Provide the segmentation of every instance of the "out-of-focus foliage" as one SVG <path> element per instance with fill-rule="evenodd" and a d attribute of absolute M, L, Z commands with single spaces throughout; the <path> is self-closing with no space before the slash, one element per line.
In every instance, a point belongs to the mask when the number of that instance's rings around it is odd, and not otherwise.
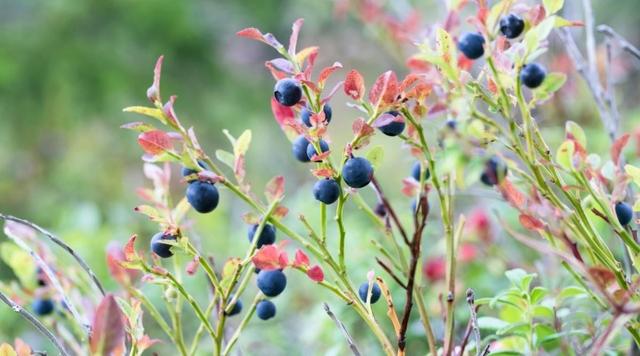
<path fill-rule="evenodd" d="M 177 106 L 183 120 L 196 127 L 207 153 L 227 146 L 222 127 L 237 135 L 249 126 L 254 133 L 253 146 L 247 155 L 249 180 L 261 186 L 277 173 L 288 176 L 288 206 L 294 211 L 304 211 L 310 204 L 312 181 L 305 167 L 292 165 L 289 145 L 274 122 L 269 107 L 272 82 L 261 63 L 276 56 L 267 48 L 235 38 L 236 30 L 249 26 L 274 30 L 275 34 L 288 33 L 291 20 L 304 16 L 307 22 L 301 43 L 318 43 L 322 48 L 321 63 L 328 64 L 339 59 L 347 70 L 358 66 L 371 83 L 374 74 L 392 67 L 402 72 L 403 66 L 377 42 L 375 29 L 361 30 L 361 24 L 349 16 L 335 19 L 331 2 L 262 0 L 244 1 L 187 1 L 62 0 L 33 2 L 1 0 L 0 10 L 0 212 L 26 217 L 59 233 L 86 258 L 108 286 L 112 287 L 105 265 L 105 247 L 110 240 L 124 241 L 133 231 L 150 237 L 152 225 L 131 210 L 138 202 L 134 189 L 144 184 L 139 158 L 141 154 L 130 133 L 117 128 L 130 119 L 120 109 L 140 99 L 150 82 L 152 65 L 159 54 L 165 54 L 164 91 L 179 95 Z M 297 354 L 312 347 L 339 355 L 344 342 L 320 307 L 319 300 L 332 298 L 324 292 L 297 290 L 279 298 L 277 327 L 270 326 L 267 331 L 249 327 L 243 345 L 261 344 L 265 351 Z M 552 140 L 562 138 L 561 122 L 569 117 L 584 127 L 594 150 L 605 151 L 609 144 L 583 82 L 572 72 L 565 87 L 543 110 L 543 126 L 554 128 L 544 133 Z M 459 266 L 463 284 L 474 287 L 478 296 L 494 295 L 500 287 L 509 288 L 502 274 L 513 261 L 542 268 L 535 255 L 499 238 L 480 247 L 481 263 L 473 259 Z M 196 218 L 204 246 L 221 257 L 239 254 L 245 249 L 246 232 L 240 216 L 246 209 L 223 192 L 228 201 L 214 215 Z M 637 65 L 625 59 L 616 64 L 615 79 L 620 81 L 619 96 L 626 130 L 639 126 L 640 118 Z M 637 21 L 640 4 L 634 0 L 619 0 L 614 7 L 594 0 L 597 23 L 609 23 L 633 42 L 640 42 Z M 370 242 L 367 234 L 373 231 L 362 215 L 354 212 L 346 223 L 355 233 L 349 234 L 350 266 L 363 276 L 375 265 L 363 252 Z M 410 203 L 399 196 L 399 184 L 412 163 L 401 151 L 387 150 L 380 169 L 391 172 L 380 180 L 393 188 L 394 204 L 409 209 Z M 0 309 L 2 324 L 16 327 L 0 327 L 0 341 L 22 336 L 35 346 L 46 347 L 46 343 L 3 305 Z M 354 113 L 344 106 L 344 97 L 338 96 L 333 103 L 332 139 L 342 142 L 349 136 Z M 571 72 L 571 64 L 563 52 L 545 59 L 554 71 Z M 425 21 L 444 17 L 441 7 L 434 2 L 419 2 Z M 549 288 L 562 288 L 550 269 L 547 276 L 540 276 L 540 283 Z M 427 259 L 438 259 L 445 249 L 435 243 L 424 252 Z M 578 1 L 568 2 L 565 11 L 582 18 Z M 437 300 L 440 278 L 434 278 L 428 300 Z M 6 264 L 0 264 L 0 279 L 16 278 Z M 368 340 L 364 331 L 352 328 L 355 339 Z M 392 1 L 395 13 L 402 16 L 402 1 Z M 345 312 L 341 317 L 349 326 L 357 317 Z M 291 285 L 307 283 L 301 276 L 292 276 Z M 439 239 L 427 230 L 426 244 Z M 476 244 L 483 239 L 473 235 L 468 239 Z M 384 138 L 376 137 L 376 144 L 387 144 Z M 439 306 L 433 303 L 432 315 L 439 312 Z M 348 309 L 335 306 L 337 315 Z M 175 184 L 176 196 L 184 186 Z M 437 264 L 432 264 L 431 272 L 437 275 Z"/>

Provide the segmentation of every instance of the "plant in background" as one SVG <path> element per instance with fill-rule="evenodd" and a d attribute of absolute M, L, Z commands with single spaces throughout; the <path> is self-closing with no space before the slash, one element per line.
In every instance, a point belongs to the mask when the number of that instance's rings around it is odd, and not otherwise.
<path fill-rule="evenodd" d="M 548 71 L 536 61 L 547 51 L 549 35 L 556 29 L 578 65 L 584 61 L 565 28 L 583 24 L 561 18 L 562 0 L 547 0 L 535 5 L 505 0 L 490 5 L 481 0 L 476 2 L 456 1 L 449 3 L 447 21 L 430 29 L 407 62 L 412 72 L 400 79 L 393 70 L 380 74 L 367 91 L 364 77 L 355 68 L 329 90 L 327 80 L 343 66 L 338 61 L 313 75 L 319 47 L 296 48 L 303 20 L 295 21 L 287 48 L 271 34 L 247 27 L 237 35 L 259 41 L 275 49 L 279 57 L 265 63 L 275 80 L 271 108 L 276 121 L 292 144 L 292 163 L 306 164 L 317 181 L 309 195 L 316 199 L 317 212 L 297 213 L 299 224 L 285 224 L 285 177 L 276 176 L 263 188 L 263 199 L 246 179 L 245 167 L 252 136 L 250 129 L 235 137 L 225 130 L 232 150 L 217 150 L 212 158 L 201 148 L 194 128 L 183 124 L 175 112 L 175 95 L 164 101 L 160 89 L 162 57 L 156 63 L 153 82 L 146 94 L 153 106 L 134 106 L 123 109 L 156 120 L 126 123 L 123 127 L 138 132 L 138 143 L 144 151 L 144 173 L 153 186 L 136 191 L 144 203 L 135 208 L 159 226 L 147 253 L 137 246 L 134 234 L 122 250 L 112 248 L 107 255 L 110 271 L 124 289 L 121 299 L 107 295 L 95 310 L 94 333 L 113 325 L 117 335 L 91 335 L 91 353 L 124 353 L 126 334 L 129 353 L 138 354 L 153 343 L 142 329 L 142 308 L 150 315 L 182 356 L 211 348 L 216 355 L 229 355 L 255 314 L 263 321 L 277 322 L 277 296 L 287 291 L 287 276 L 297 271 L 307 275 L 313 287 L 326 289 L 351 308 L 374 335 L 383 354 L 401 355 L 425 352 L 408 348 L 410 322 L 419 322 L 430 354 L 531 354 L 577 350 L 599 354 L 610 348 L 640 345 L 637 291 L 639 245 L 632 215 L 640 206 L 628 183 L 640 184 L 640 168 L 625 163 L 621 153 L 630 135 L 618 136 L 619 119 L 611 86 L 604 90 L 597 77 L 592 42 L 588 42 L 589 66 L 578 67 L 589 83 L 613 142 L 609 161 L 589 151 L 587 136 L 576 122 L 566 121 L 564 142 L 556 149 L 549 147 L 534 116 L 536 107 L 548 100 L 566 82 L 566 74 Z M 471 289 L 463 296 L 457 276 L 458 265 L 474 254 L 461 240 L 470 227 L 489 240 L 486 215 L 471 214 L 468 228 L 457 194 L 478 183 L 500 195 L 517 213 L 523 232 L 502 216 L 497 217 L 503 230 L 528 247 L 560 261 L 572 282 L 558 290 L 533 285 L 535 276 L 517 268 L 506 273 L 512 287 L 498 295 L 477 299 Z M 250 209 L 242 218 L 249 225 L 245 256 L 228 258 L 221 267 L 212 262 L 226 258 L 202 250 L 187 218 L 191 210 L 204 215 L 229 202 L 219 198 L 221 189 L 231 192 Z M 415 160 L 401 188 L 413 208 L 403 213 L 393 207 L 379 180 L 383 148 L 369 145 L 377 130 L 399 144 Z M 347 255 L 349 240 L 358 234 L 344 223 L 351 204 L 366 213 L 380 233 L 369 256 L 387 275 L 354 276 Z M 341 90 L 350 100 L 349 106 L 355 110 L 352 139 L 342 143 L 332 141 L 327 131 L 334 115 L 329 101 Z M 425 263 L 425 281 L 419 271 L 424 256 L 422 238 L 427 227 L 440 232 L 446 253 Z M 425 292 L 443 278 L 445 289 L 440 291 L 442 334 L 434 326 L 433 301 L 425 300 Z M 197 300 L 184 282 L 201 270 L 207 280 L 208 300 Z M 27 290 L 33 297 L 34 312 L 44 317 L 57 308 L 45 291 Z M 174 202 L 170 189 L 172 165 L 181 165 L 185 196 Z M 163 290 L 164 308 L 153 304 L 141 289 L 143 283 L 156 285 Z M 325 310 L 340 328 L 353 354 L 360 354 L 358 344 L 326 303 Z M 184 322 L 195 315 L 198 325 L 194 335 L 185 335 Z M 73 316 L 79 317 L 57 281 L 54 286 Z M 468 323 L 460 323 L 459 305 L 465 299 L 469 309 Z M 384 298 L 387 315 L 376 315 L 371 306 Z M 467 22 L 474 30 L 464 32 L 458 17 L 472 12 Z M 586 315 L 574 315 L 576 299 L 586 304 Z M 435 133 L 425 122 L 443 118 L 443 125 Z M 55 276 L 46 262 L 38 263 L 50 280 Z M 321 216 L 318 226 L 311 225 L 306 216 L 313 213 Z M 376 194 L 373 205 L 362 194 L 365 188 Z M 229 338 L 229 318 L 240 318 Z M 611 29 L 600 29 L 629 48 Z M 585 27 L 593 37 L 593 20 L 588 18 Z M 403 214 L 411 215 L 411 230 L 404 224 Z M 253 279 L 258 291 L 247 297 Z M 338 234 L 329 234 L 329 224 L 336 224 Z M 290 260 L 289 241 L 297 247 Z M 395 26 L 395 37 L 408 37 Z M 483 315 L 488 307 L 496 316 Z"/>

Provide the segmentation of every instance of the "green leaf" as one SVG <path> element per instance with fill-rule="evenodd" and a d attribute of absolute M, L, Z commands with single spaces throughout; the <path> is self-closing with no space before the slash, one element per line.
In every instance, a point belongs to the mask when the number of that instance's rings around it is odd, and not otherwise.
<path fill-rule="evenodd" d="M 238 138 L 234 146 L 234 154 L 237 158 L 238 157 L 242 155 L 245 155 L 248 150 L 250 144 L 252 139 L 252 134 L 251 130 L 245 130 Z"/>
<path fill-rule="evenodd" d="M 562 8 L 564 4 L 564 0 L 543 0 L 543 5 L 547 14 L 549 15 L 553 14 L 557 12 Z"/>
<path fill-rule="evenodd" d="M 540 305 L 536 305 L 534 306 L 533 307 L 533 316 L 538 318 L 549 319 L 553 319 L 554 315 L 553 309 L 550 308 L 546 306 Z"/>
<path fill-rule="evenodd" d="M 140 106 L 131 106 L 122 110 L 125 112 L 130 112 L 139 114 L 157 119 L 166 125 L 166 119 L 163 111 L 157 108 L 146 107 Z"/>
<path fill-rule="evenodd" d="M 520 269 L 511 269 L 513 270 L 506 271 L 505 274 L 512 284 L 519 289 L 524 292 L 528 292 L 530 284 L 534 277 L 536 277 L 536 274 L 527 274 L 524 270 Z"/>
<path fill-rule="evenodd" d="M 556 298 L 556 303 L 559 304 L 563 301 L 567 299 L 580 296 L 581 297 L 586 296 L 587 292 L 581 287 L 575 286 L 568 286 L 562 290 Z"/>
<path fill-rule="evenodd" d="M 17 277 L 22 285 L 28 288 L 35 288 L 35 282 L 36 266 L 31 255 L 11 242 L 3 242 L 0 246 L 0 255 L 5 264 L 9 266 Z"/>
<path fill-rule="evenodd" d="M 629 164 L 626 164 L 624 168 L 626 173 L 631 177 L 633 181 L 636 185 L 640 186 L 640 168 L 634 166 Z"/>
<path fill-rule="evenodd" d="M 488 355 L 493 356 L 519 356 L 523 355 L 522 353 L 515 351 L 506 350 L 502 351 L 492 352 Z"/>
<path fill-rule="evenodd" d="M 548 74 L 541 85 L 533 91 L 534 96 L 533 101 L 538 102 L 548 100 L 551 96 L 563 86 L 566 81 L 567 77 L 564 73 L 553 72 Z"/>
<path fill-rule="evenodd" d="M 638 212 L 640 212 L 640 199 L 639 199 L 634 203 L 633 207 L 633 211 Z"/>
<path fill-rule="evenodd" d="M 531 302 L 535 304 L 537 304 L 543 298 L 548 294 L 548 290 L 546 288 L 540 287 L 536 287 L 532 290 L 531 295 Z"/>
<path fill-rule="evenodd" d="M 555 334 L 555 330 L 550 326 L 545 324 L 537 324 L 534 326 L 534 330 L 535 338 L 534 338 L 536 346 L 540 346 L 543 340 L 552 335 Z"/>
<path fill-rule="evenodd" d="M 574 169 L 573 164 L 573 157 L 575 150 L 574 142 L 570 140 L 565 140 L 560 146 L 557 151 L 556 156 L 556 162 L 565 169 L 570 171 Z"/>
<path fill-rule="evenodd" d="M 501 329 L 507 326 L 509 324 L 508 323 L 500 319 L 494 317 L 482 316 L 484 317 L 479 317 L 477 318 L 478 326 L 480 329 L 485 330 L 493 330 L 493 331 Z"/>
<path fill-rule="evenodd" d="M 453 40 L 449 34 L 443 28 L 438 28 L 436 36 L 437 40 L 437 50 L 444 64 L 441 69 L 447 78 L 452 81 L 459 81 L 457 70 L 457 55 L 456 46 Z"/>
<path fill-rule="evenodd" d="M 234 169 L 234 157 L 232 153 L 222 150 L 219 149 L 215 151 L 216 158 L 223 163 L 232 169 Z"/>
<path fill-rule="evenodd" d="M 582 147 L 586 149 L 587 145 L 587 141 L 586 136 L 582 128 L 576 123 L 572 121 L 567 121 L 565 127 L 565 131 L 568 137 L 566 138 L 569 138 L 569 136 L 573 137 Z"/>
<path fill-rule="evenodd" d="M 525 322 L 512 323 L 496 331 L 496 335 L 526 335 L 531 331 L 530 325 L 528 321 L 523 321 Z"/>
<path fill-rule="evenodd" d="M 527 59 L 528 55 L 532 53 L 537 50 L 541 42 L 545 40 L 548 36 L 553 28 L 555 24 L 555 16 L 550 16 L 528 31 L 525 35 L 524 42 L 526 50 L 525 60 Z"/>
<path fill-rule="evenodd" d="M 383 146 L 379 145 L 377 145 L 368 151 L 366 155 L 366 158 L 371 164 L 374 168 L 378 168 L 383 159 L 384 155 L 384 151 Z"/>

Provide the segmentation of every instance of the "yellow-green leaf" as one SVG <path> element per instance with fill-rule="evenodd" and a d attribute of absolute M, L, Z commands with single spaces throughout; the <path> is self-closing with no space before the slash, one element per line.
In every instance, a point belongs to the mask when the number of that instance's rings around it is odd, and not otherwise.
<path fill-rule="evenodd" d="M 541 22 L 533 28 L 526 33 L 524 40 L 527 56 L 526 54 L 525 58 L 530 54 L 536 50 L 541 42 L 547 38 L 551 31 L 554 27 L 556 21 L 555 16 L 550 16 Z"/>
<path fill-rule="evenodd" d="M 374 168 L 378 168 L 383 159 L 384 155 L 384 151 L 382 146 L 378 145 L 369 150 L 366 156 L 367 160 L 371 163 Z"/>
<path fill-rule="evenodd" d="M 565 125 L 565 130 L 567 137 L 571 136 L 575 140 L 584 148 L 586 149 L 587 145 L 587 141 L 586 136 L 582 128 L 576 123 L 572 121 L 567 121 Z"/>
<path fill-rule="evenodd" d="M 238 157 L 242 155 L 245 155 L 248 150 L 250 144 L 252 139 L 252 135 L 251 130 L 245 130 L 238 138 L 234 146 L 234 154 L 237 158 Z"/>
<path fill-rule="evenodd" d="M 234 157 L 232 153 L 222 150 L 216 150 L 215 153 L 217 159 L 229 167 L 233 169 L 234 167 Z"/>
<path fill-rule="evenodd" d="M 568 170 L 573 170 L 573 156 L 575 149 L 574 142 L 570 140 L 565 140 L 562 144 L 558 149 L 556 155 L 556 160 L 559 165 Z"/>
<path fill-rule="evenodd" d="M 24 251 L 14 244 L 9 242 L 0 243 L 0 255 L 2 259 L 13 271 L 20 281 L 22 285 L 28 288 L 35 287 L 35 281 L 36 267 L 32 257 L 30 256 L 28 252 Z"/>
<path fill-rule="evenodd" d="M 640 168 L 634 166 L 629 164 L 626 164 L 624 168 L 626 173 L 630 176 L 636 185 L 640 186 Z"/>
<path fill-rule="evenodd" d="M 131 106 L 122 110 L 125 112 L 130 112 L 139 114 L 157 119 L 166 124 L 166 120 L 164 114 L 161 109 L 139 106 Z"/>
<path fill-rule="evenodd" d="M 533 91 L 534 93 L 534 101 L 543 101 L 548 99 L 557 91 L 563 86 L 567 78 L 566 74 L 558 72 L 554 72 L 548 74 L 541 85 Z"/>
<path fill-rule="evenodd" d="M 564 0 L 543 0 L 543 5 L 547 14 L 551 15 L 557 12 L 562 8 L 564 4 Z"/>

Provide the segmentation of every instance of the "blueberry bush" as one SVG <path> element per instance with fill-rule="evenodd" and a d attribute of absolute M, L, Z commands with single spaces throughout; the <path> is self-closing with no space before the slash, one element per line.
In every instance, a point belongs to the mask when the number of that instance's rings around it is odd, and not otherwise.
<path fill-rule="evenodd" d="M 155 63 L 152 84 L 145 94 L 151 105 L 126 107 L 124 111 L 145 118 L 121 126 L 136 133 L 148 185 L 135 190 L 141 202 L 134 210 L 150 219 L 157 228 L 148 245 L 140 244 L 134 233 L 124 245 L 108 248 L 108 268 L 121 290 L 107 294 L 87 263 L 58 237 L 28 221 L 4 215 L 6 233 L 14 243 L 0 246 L 8 264 L 34 259 L 37 263 L 17 274 L 20 283 L 2 287 L 1 299 L 46 335 L 62 354 L 137 355 L 164 340 L 163 354 L 234 354 L 250 322 L 278 328 L 282 296 L 304 289 L 322 289 L 333 297 L 323 307 L 344 342 L 338 353 L 398 355 L 457 355 L 618 354 L 638 351 L 640 332 L 638 297 L 640 253 L 635 214 L 640 206 L 636 191 L 640 183 L 637 157 L 624 152 L 631 136 L 620 132 L 621 119 L 610 80 L 601 81 L 595 62 L 593 18 L 582 21 L 561 17 L 564 0 L 534 1 L 447 1 L 447 19 L 422 31 L 393 22 L 373 2 L 354 2 L 366 23 L 387 32 L 400 45 L 416 42 L 403 77 L 390 70 L 368 80 L 356 69 L 344 70 L 340 62 L 318 69 L 319 46 L 297 46 L 304 20 L 295 20 L 287 45 L 253 27 L 238 31 L 237 36 L 269 45 L 279 56 L 264 63 L 274 79 L 274 89 L 260 88 L 283 135 L 271 139 L 291 142 L 290 160 L 273 165 L 301 165 L 315 181 L 311 190 L 298 192 L 283 176 L 272 177 L 263 189 L 246 177 L 253 132 L 248 129 L 236 136 L 224 129 L 228 142 L 211 154 L 202 149 L 195 122 L 177 118 L 177 97 L 161 95 L 163 55 Z M 577 122 L 566 120 L 560 145 L 551 147 L 541 124 L 540 110 L 567 82 L 567 73 L 547 71 L 543 63 L 552 35 L 558 37 L 589 87 L 611 145 L 608 154 L 590 149 L 588 136 Z M 246 230 L 227 237 L 229 244 L 244 244 L 244 254 L 229 257 L 202 248 L 202 238 L 190 215 L 208 215 L 236 200 L 242 203 Z M 517 257 L 497 254 L 509 264 L 500 264 L 501 284 L 492 287 L 468 281 L 475 269 L 493 269 L 491 261 L 480 261 L 476 244 L 495 245 L 491 230 L 499 230 L 523 246 L 522 259 L 535 252 L 544 257 L 537 273 L 520 268 Z M 401 185 L 385 186 L 382 164 L 386 150 L 372 143 L 375 137 L 383 137 L 412 162 Z M 638 50 L 607 26 L 598 26 L 606 40 L 605 74 L 610 70 L 614 43 L 637 58 Z M 347 223 L 353 214 L 376 229 L 368 251 L 355 254 L 352 241 L 362 238 L 358 228 Z M 468 211 L 464 195 L 490 194 L 509 208 L 496 209 L 498 202 L 487 199 L 480 211 Z M 337 121 L 350 121 L 352 130 L 349 140 L 332 140 L 328 130 Z M 79 267 L 69 267 L 36 236 L 43 235 L 66 251 Z M 290 211 L 287 197 L 299 194 L 313 202 L 306 211 Z M 346 96 L 352 117 L 335 115 L 331 102 L 338 95 Z M 582 27 L 587 33 L 586 56 L 581 53 L 569 29 Z M 143 289 L 150 285 L 162 292 L 162 303 L 152 300 Z M 172 171 L 180 171 L 181 195 L 172 192 Z M 162 341 L 146 334 L 151 323 L 163 332 Z M 353 330 L 340 320 L 354 314 L 359 330 Z M 31 350 L 22 340 L 4 349 Z M 399 205 L 390 192 L 403 194 Z M 203 283 L 186 283 L 199 275 Z M 22 301 L 32 302 L 27 310 L 18 304 Z M 249 355 L 260 351 L 243 345 Z M 367 264 L 365 274 L 355 264 Z M 354 261 L 356 255 L 366 257 L 366 261 Z M 330 306 L 346 306 L 335 313 Z M 427 232 L 436 238 L 423 239 Z"/>

